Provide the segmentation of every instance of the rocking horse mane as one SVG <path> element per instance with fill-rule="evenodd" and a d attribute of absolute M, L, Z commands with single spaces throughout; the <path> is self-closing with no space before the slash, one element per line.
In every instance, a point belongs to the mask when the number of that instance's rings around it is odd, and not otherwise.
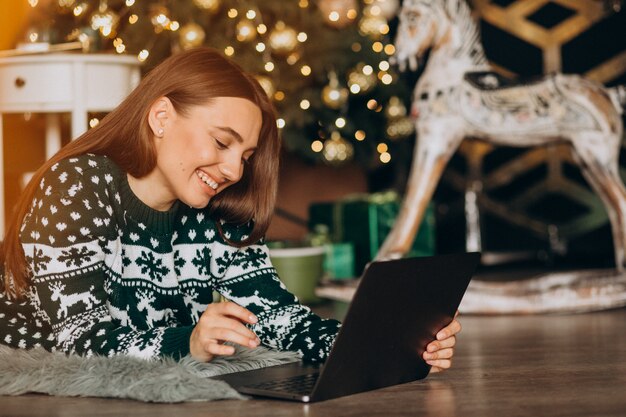
<path fill-rule="evenodd" d="M 473 15 L 471 9 L 466 0 L 435 0 L 442 4 L 444 10 L 451 22 L 456 25 L 462 36 L 463 44 L 458 52 L 459 55 L 470 56 L 477 65 L 487 65 L 487 60 L 483 48 L 479 30 Z"/>
<path fill-rule="evenodd" d="M 442 4 L 449 17 L 456 22 L 465 22 L 472 21 L 471 10 L 466 0 L 438 0 Z"/>

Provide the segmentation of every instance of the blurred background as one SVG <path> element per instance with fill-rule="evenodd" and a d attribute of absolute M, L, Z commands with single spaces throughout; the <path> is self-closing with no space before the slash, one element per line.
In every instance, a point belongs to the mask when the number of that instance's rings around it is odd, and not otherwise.
<path fill-rule="evenodd" d="M 329 222 L 319 204 L 342 205 L 348 199 L 361 201 L 366 206 L 391 204 L 391 222 L 404 190 L 415 142 L 414 121 L 410 114 L 412 90 L 421 70 L 401 72 L 393 65 L 394 41 L 401 1 L 395 0 L 0 0 L 0 49 L 8 50 L 27 43 L 61 44 L 80 40 L 90 53 L 136 56 L 144 74 L 169 54 L 204 44 L 218 49 L 255 74 L 277 107 L 284 146 L 277 211 L 268 235 L 269 240 L 299 240 L 328 232 L 314 227 Z M 610 267 L 613 261 L 612 241 L 605 209 L 583 179 L 566 145 L 527 149 L 498 147 L 471 140 L 465 141 L 448 166 L 436 192 L 422 244 L 425 253 L 461 251 L 465 248 L 464 193 L 470 181 L 479 181 L 482 189 L 478 202 L 483 251 L 525 253 L 546 262 Z M 626 14 L 622 0 L 469 0 L 490 62 L 500 74 L 517 79 L 556 72 L 577 73 L 609 86 L 626 84 Z M 36 169 L 45 159 L 46 116 L 36 112 L 3 114 L 4 144 L 5 211 L 9 216 L 21 189 L 23 175 Z M 71 140 L 69 113 L 61 115 L 62 142 Z M 89 122 L 93 127 L 105 114 L 89 114 Z M 362 223 L 333 225 L 338 228 L 363 228 Z M 327 239 L 333 239 L 337 231 L 330 230 Z"/>

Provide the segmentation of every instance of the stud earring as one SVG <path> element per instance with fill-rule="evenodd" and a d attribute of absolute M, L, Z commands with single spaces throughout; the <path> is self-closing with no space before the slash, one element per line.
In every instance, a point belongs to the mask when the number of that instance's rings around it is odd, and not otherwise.
<path fill-rule="evenodd" d="M 164 134 L 164 129 L 159 129 L 157 132 L 157 136 L 160 137 L 162 137 Z"/>

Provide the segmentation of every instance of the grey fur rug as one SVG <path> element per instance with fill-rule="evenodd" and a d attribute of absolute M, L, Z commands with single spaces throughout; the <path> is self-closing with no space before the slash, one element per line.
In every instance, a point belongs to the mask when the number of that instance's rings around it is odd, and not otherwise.
<path fill-rule="evenodd" d="M 14 349 L 0 345 L 0 395 L 21 395 L 27 393 L 40 393 L 58 396 L 109 397 L 132 399 L 149 402 L 159 402 L 170 403 L 190 401 L 207 401 L 223 399 L 245 399 L 225 382 L 209 379 L 209 377 L 238 371 L 254 369 L 298 360 L 298 356 L 291 352 L 279 352 L 261 348 L 250 350 L 240 350 L 232 357 L 220 357 L 208 363 L 200 363 L 187 356 L 178 362 L 169 358 L 151 361 L 122 356 L 108 358 L 100 356 L 84 357 L 59 353 L 52 353 L 40 348 L 29 350 Z"/>

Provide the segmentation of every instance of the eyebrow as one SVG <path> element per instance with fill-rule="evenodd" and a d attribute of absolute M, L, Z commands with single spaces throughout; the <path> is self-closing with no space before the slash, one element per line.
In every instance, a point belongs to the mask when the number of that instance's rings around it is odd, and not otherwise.
<path fill-rule="evenodd" d="M 225 133 L 226 133 L 235 138 L 237 142 L 242 143 L 243 143 L 243 139 L 239 133 L 233 129 L 229 127 L 225 127 L 217 126 L 217 128 Z"/>
<path fill-rule="evenodd" d="M 242 136 L 236 131 L 230 127 L 224 126 L 216 126 L 216 128 L 233 137 L 237 142 L 241 144 L 244 142 Z M 251 149 L 256 151 L 257 147 L 256 147 L 255 147 Z"/>

